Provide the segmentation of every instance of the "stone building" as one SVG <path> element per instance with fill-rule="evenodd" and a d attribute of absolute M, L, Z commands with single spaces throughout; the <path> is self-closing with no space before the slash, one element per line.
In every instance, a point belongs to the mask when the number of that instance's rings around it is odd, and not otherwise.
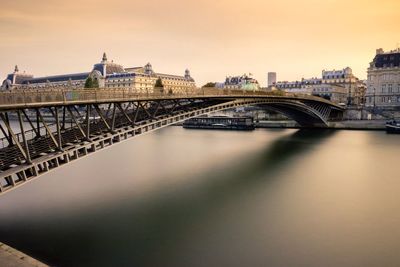
<path fill-rule="evenodd" d="M 323 97 L 337 103 L 341 103 L 351 105 L 360 105 L 364 102 L 365 96 L 365 83 L 354 76 L 351 68 L 348 67 L 341 70 L 333 70 L 329 71 L 323 70 L 321 78 L 316 77 L 309 79 L 303 79 L 300 81 L 287 82 L 289 81 L 280 81 L 275 84 L 277 88 L 291 93 L 315 95 Z"/>
<path fill-rule="evenodd" d="M 226 76 L 225 82 L 223 85 L 224 90 L 225 89 L 231 89 L 250 90 L 259 90 L 260 88 L 259 84 L 257 80 L 245 74 L 241 76 L 227 77 Z"/>
<path fill-rule="evenodd" d="M 388 52 L 384 52 L 383 49 L 377 49 L 376 54 L 368 69 L 367 83 L 366 106 L 371 108 L 394 109 L 400 109 L 400 49 L 399 48 Z"/>
<path fill-rule="evenodd" d="M 112 61 L 108 61 L 106 54 L 104 52 L 101 62 L 94 65 L 92 70 L 89 72 L 41 77 L 36 78 L 32 75 L 20 72 L 17 66 L 12 74 L 9 74 L 2 84 L 2 89 L 13 89 L 17 88 L 30 89 L 35 89 L 61 87 L 78 88 L 83 88 L 87 77 L 97 80 L 100 88 L 130 88 L 136 92 L 145 93 L 152 93 L 157 79 L 161 79 L 165 92 L 171 92 L 176 93 L 185 91 L 196 87 L 194 79 L 190 76 L 190 71 L 186 70 L 183 76 L 158 73 L 154 72 L 151 64 L 149 63 L 142 67 L 137 67 L 125 68 L 121 65 L 117 64 Z"/>
<path fill-rule="evenodd" d="M 322 72 L 322 84 L 329 84 L 337 86 L 344 87 L 347 91 L 347 98 L 345 102 L 349 105 L 360 105 L 364 103 L 365 95 L 365 89 L 366 87 L 363 81 L 359 80 L 353 73 L 351 67 L 347 67 L 341 70 L 332 70 L 328 71 L 324 70 Z"/>
<path fill-rule="evenodd" d="M 292 82 L 286 81 L 279 81 L 276 83 L 276 87 L 281 90 L 291 93 L 300 94 L 312 95 L 313 91 L 313 86 L 322 84 L 321 83 L 321 79 L 317 78 L 313 78 L 307 79 L 302 78 L 302 80 L 300 81 L 290 81 Z"/>
<path fill-rule="evenodd" d="M 345 104 L 348 96 L 348 92 L 346 88 L 339 86 L 338 86 L 331 84 L 320 84 L 316 85 L 312 85 L 312 95 L 321 97 L 329 100 L 336 103 Z"/>

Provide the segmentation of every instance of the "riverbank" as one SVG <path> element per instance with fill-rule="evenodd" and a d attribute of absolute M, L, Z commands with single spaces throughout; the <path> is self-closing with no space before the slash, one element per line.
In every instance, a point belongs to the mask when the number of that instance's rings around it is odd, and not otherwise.
<path fill-rule="evenodd" d="M 329 122 L 328 128 L 335 129 L 361 130 L 385 130 L 386 120 L 347 120 L 345 121 Z M 256 128 L 302 128 L 294 121 L 287 120 L 285 121 L 260 121 L 255 123 Z"/>
<path fill-rule="evenodd" d="M 48 267 L 48 265 L 42 263 L 23 253 L 15 249 L 0 242 L 0 266 L 5 267 Z"/>
<path fill-rule="evenodd" d="M 329 122 L 328 128 L 332 129 L 351 130 L 379 130 L 381 131 L 386 130 L 385 123 L 386 125 L 387 120 L 348 120 L 344 121 Z M 273 121 L 263 121 L 255 122 L 255 128 L 279 128 L 298 129 L 303 128 L 294 121 L 291 120 Z M 181 126 L 184 124 L 182 123 L 177 123 L 172 126 Z"/>

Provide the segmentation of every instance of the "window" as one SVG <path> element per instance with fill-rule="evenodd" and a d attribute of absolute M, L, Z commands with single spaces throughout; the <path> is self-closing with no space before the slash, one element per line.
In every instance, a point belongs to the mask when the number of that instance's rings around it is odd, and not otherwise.
<path fill-rule="evenodd" d="M 386 84 L 383 84 L 382 87 L 382 93 L 385 93 L 386 91 Z"/>
<path fill-rule="evenodd" d="M 388 84 L 388 93 L 392 93 L 392 84 Z"/>

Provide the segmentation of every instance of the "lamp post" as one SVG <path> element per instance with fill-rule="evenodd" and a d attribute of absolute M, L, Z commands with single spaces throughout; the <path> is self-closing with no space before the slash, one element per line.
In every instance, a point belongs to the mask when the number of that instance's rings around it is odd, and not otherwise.
<path fill-rule="evenodd" d="M 375 113 L 376 103 L 376 89 L 374 86 L 373 91 L 373 102 L 374 100 L 373 105 L 373 110 Z"/>

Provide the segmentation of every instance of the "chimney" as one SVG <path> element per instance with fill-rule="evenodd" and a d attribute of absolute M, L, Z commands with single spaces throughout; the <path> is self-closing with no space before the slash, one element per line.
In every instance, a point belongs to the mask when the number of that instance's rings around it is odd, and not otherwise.
<path fill-rule="evenodd" d="M 380 49 L 376 49 L 376 53 L 377 55 L 381 54 L 385 53 L 384 52 L 382 48 L 378 48 Z"/>

